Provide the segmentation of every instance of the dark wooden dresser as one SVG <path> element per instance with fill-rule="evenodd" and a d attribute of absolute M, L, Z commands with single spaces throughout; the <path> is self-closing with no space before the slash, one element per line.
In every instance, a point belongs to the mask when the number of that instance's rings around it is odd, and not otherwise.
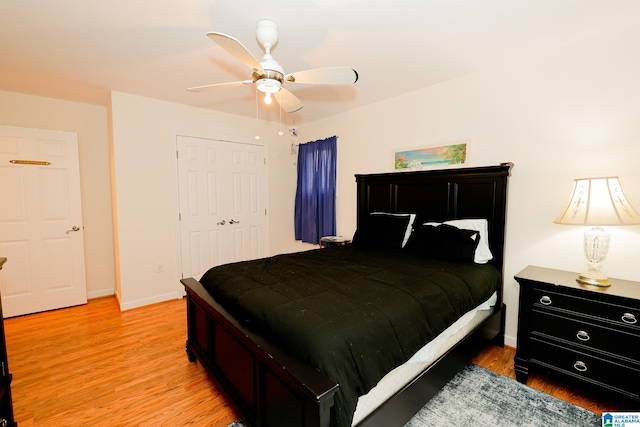
<path fill-rule="evenodd" d="M 11 390 L 12 375 L 9 373 L 4 326 L 2 311 L 1 298 L 0 301 L 0 384 L 0 427 L 13 427 L 18 425 L 14 420 L 12 401 Z M 2 266 L 7 260 L 7 258 L 0 258 L 0 270 L 2 270 Z"/>
<path fill-rule="evenodd" d="M 611 279 L 611 287 L 604 288 L 578 284 L 576 280 L 577 273 L 530 266 L 514 276 L 520 286 L 517 346 L 515 361 L 516 378 L 522 383 L 526 383 L 530 370 L 534 369 L 572 379 L 600 390 L 627 398 L 637 407 L 640 401 L 640 282 Z"/>

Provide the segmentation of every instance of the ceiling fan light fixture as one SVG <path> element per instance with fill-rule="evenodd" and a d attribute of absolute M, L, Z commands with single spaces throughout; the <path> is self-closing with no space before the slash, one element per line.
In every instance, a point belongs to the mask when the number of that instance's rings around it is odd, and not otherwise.
<path fill-rule="evenodd" d="M 269 105 L 272 103 L 271 95 L 280 91 L 281 87 L 281 83 L 279 80 L 268 78 L 263 78 L 256 81 L 256 86 L 259 91 L 265 93 L 264 102 Z"/>
<path fill-rule="evenodd" d="M 256 83 L 257 89 L 262 92 L 268 94 L 275 93 L 279 91 L 281 87 L 281 82 L 275 79 L 265 78 L 257 79 Z"/>

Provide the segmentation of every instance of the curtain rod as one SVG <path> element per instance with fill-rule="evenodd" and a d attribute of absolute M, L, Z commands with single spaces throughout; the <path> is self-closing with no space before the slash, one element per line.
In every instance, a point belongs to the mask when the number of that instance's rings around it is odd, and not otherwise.
<path fill-rule="evenodd" d="M 298 143 L 292 142 L 292 147 L 293 145 L 297 146 L 311 142 L 316 142 L 314 141 L 309 141 L 302 143 Z M 336 138 L 337 141 L 339 138 L 340 137 L 336 135 L 332 136 Z M 328 137 L 327 138 L 323 138 L 323 139 L 327 139 L 332 137 Z M 296 135 L 294 136 L 297 136 L 297 132 Z M 316 141 L 318 141 L 317 139 Z"/>

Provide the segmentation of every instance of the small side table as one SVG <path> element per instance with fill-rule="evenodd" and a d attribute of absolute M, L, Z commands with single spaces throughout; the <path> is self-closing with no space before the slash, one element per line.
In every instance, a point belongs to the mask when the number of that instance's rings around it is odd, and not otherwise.
<path fill-rule="evenodd" d="M 350 244 L 351 240 L 341 236 L 325 236 L 320 239 L 320 247 L 323 248 L 336 246 L 340 246 Z"/>

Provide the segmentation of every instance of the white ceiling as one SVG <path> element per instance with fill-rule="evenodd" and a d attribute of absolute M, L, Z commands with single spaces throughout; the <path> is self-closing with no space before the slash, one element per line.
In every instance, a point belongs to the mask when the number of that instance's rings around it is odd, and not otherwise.
<path fill-rule="evenodd" d="M 248 79 L 251 71 L 205 36 L 210 30 L 225 33 L 238 39 L 259 59 L 263 56 L 255 37 L 256 20 L 267 18 L 276 21 L 280 28 L 280 40 L 272 53 L 287 73 L 320 67 L 351 66 L 358 71 L 360 78 L 354 86 L 286 85 L 304 104 L 304 109 L 292 114 L 284 114 L 283 122 L 308 122 L 379 101 L 489 67 L 640 22 L 640 0 L 263 0 L 1 0 L 0 5 L 0 89 L 103 105 L 107 105 L 111 90 L 254 117 L 256 111 L 254 86 L 240 86 L 199 93 L 186 92 L 186 87 Z M 276 103 L 268 107 L 261 104 L 260 116 L 278 120 Z"/>

